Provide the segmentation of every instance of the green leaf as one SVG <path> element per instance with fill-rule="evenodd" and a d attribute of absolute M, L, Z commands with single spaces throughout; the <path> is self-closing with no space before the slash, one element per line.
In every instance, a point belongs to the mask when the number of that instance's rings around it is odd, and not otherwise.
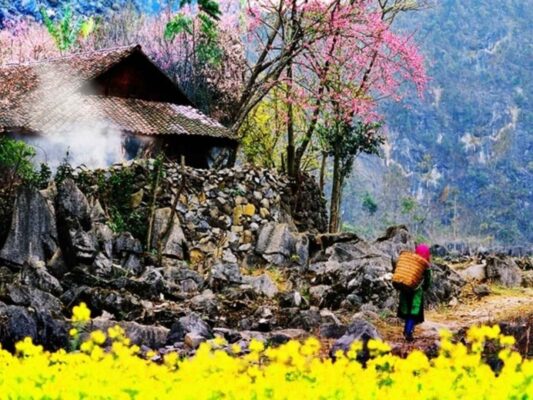
<path fill-rule="evenodd" d="M 165 39 L 172 41 L 178 35 L 184 32 L 189 33 L 187 34 L 192 34 L 192 28 L 193 22 L 191 18 L 184 15 L 180 13 L 175 16 L 166 26 L 164 34 Z"/>

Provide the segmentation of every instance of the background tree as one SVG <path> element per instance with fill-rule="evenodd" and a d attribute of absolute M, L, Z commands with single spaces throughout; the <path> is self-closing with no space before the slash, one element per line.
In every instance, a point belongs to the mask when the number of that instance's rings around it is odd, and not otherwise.
<path fill-rule="evenodd" d="M 332 128 L 324 132 L 329 149 L 329 154 L 333 159 L 333 170 L 332 187 L 330 201 L 330 212 L 329 231 L 333 233 L 338 231 L 341 225 L 341 214 L 340 210 L 343 189 L 346 177 L 351 173 L 355 157 L 361 153 L 373 154 L 377 154 L 379 147 L 383 142 L 383 137 L 378 134 L 380 124 L 366 124 L 362 122 L 350 123 L 343 121 L 337 121 Z"/>
<path fill-rule="evenodd" d="M 52 37 L 57 47 L 61 53 L 71 50 L 79 41 L 87 38 L 95 29 L 95 19 L 91 17 L 88 18 L 75 16 L 70 5 L 67 4 L 63 10 L 60 17 L 53 21 L 44 7 L 39 10 L 45 26 Z"/>

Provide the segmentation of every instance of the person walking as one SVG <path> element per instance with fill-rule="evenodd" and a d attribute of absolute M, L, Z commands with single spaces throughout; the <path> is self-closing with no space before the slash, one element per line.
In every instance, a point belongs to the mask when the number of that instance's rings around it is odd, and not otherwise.
<path fill-rule="evenodd" d="M 413 334 L 416 325 L 422 323 L 424 320 L 424 292 L 428 290 L 431 284 L 431 269 L 427 267 L 424 272 L 423 279 L 416 289 L 412 290 L 400 290 L 400 300 L 398 310 L 398 317 L 405 321 L 404 330 L 404 337 L 409 342 L 414 340 Z M 426 244 L 420 244 L 416 246 L 415 253 L 429 262 L 431 261 L 431 256 L 430 247 Z"/>

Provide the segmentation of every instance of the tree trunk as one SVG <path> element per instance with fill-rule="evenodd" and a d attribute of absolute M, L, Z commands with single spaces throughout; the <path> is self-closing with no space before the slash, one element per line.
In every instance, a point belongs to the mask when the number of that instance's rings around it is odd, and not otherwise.
<path fill-rule="evenodd" d="M 294 122 L 293 106 L 291 100 L 292 88 L 292 62 L 289 62 L 287 69 L 287 78 L 288 82 L 287 93 L 286 92 L 288 108 L 287 113 L 287 172 L 289 176 L 296 177 L 295 164 Z"/>
<path fill-rule="evenodd" d="M 321 192 L 324 193 L 325 182 L 325 178 L 327 163 L 327 152 L 323 151 L 322 154 L 319 182 L 319 187 Z"/>
<path fill-rule="evenodd" d="M 342 183 L 340 167 L 340 157 L 336 151 L 334 156 L 333 169 L 333 178 L 331 195 L 330 200 L 330 211 L 329 232 L 334 233 L 338 232 L 339 228 L 340 220 L 340 203 L 342 188 Z"/>

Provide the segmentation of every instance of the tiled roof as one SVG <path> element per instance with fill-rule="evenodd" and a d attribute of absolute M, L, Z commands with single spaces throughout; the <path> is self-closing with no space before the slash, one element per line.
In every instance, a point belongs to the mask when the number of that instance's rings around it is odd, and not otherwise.
<path fill-rule="evenodd" d="M 75 124 L 104 124 L 121 130 L 144 135 L 191 135 L 232 138 L 230 131 L 215 120 L 208 117 L 192 107 L 166 103 L 114 97 L 90 96 L 81 94 L 79 90 L 87 81 L 95 78 L 135 52 L 141 50 L 139 46 L 78 54 L 38 63 L 0 67 L 0 132 L 8 128 L 22 128 L 39 132 L 54 132 L 68 129 Z"/>

